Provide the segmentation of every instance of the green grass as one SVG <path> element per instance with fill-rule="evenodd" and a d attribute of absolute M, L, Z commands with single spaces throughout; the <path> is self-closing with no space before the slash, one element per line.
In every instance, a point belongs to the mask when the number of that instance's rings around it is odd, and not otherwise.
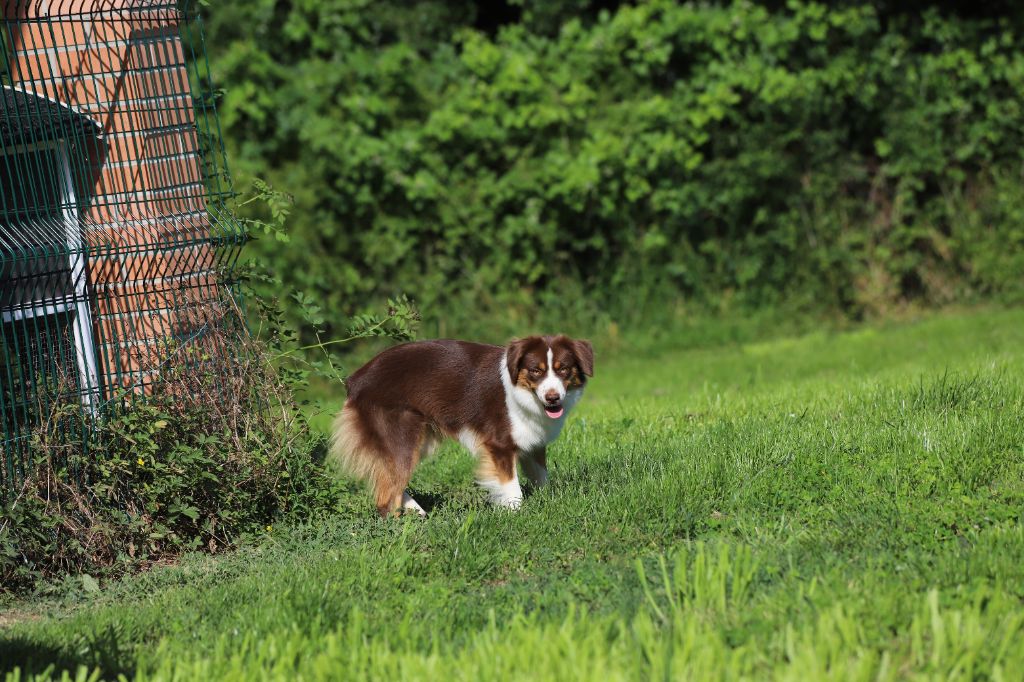
<path fill-rule="evenodd" d="M 259 543 L 222 557 L 194 556 L 90 593 L 71 580 L 56 596 L 12 605 L 0 624 L 0 670 L 23 669 L 8 680 L 54 675 L 136 676 L 141 679 L 570 679 L 780 679 L 1023 678 L 1024 662 L 1024 310 L 990 310 L 943 315 L 916 322 L 722 348 L 600 358 L 589 392 L 550 456 L 553 483 L 514 513 L 488 508 L 472 485 L 472 460 L 451 446 L 423 466 L 412 483 L 418 496 L 435 506 L 428 520 L 377 521 L 367 496 L 355 489 L 329 524 L 272 530 Z"/>

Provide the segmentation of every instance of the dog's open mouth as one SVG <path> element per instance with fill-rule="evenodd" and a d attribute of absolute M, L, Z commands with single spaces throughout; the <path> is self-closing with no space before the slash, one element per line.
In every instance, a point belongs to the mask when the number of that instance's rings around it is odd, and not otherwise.
<path fill-rule="evenodd" d="M 544 409 L 548 417 L 555 419 L 561 417 L 564 411 L 563 406 L 560 404 L 556 405 L 545 405 Z"/>

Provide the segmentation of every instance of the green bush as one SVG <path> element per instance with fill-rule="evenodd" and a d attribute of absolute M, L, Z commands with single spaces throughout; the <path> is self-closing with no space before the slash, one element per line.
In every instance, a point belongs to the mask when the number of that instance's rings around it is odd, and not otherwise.
<path fill-rule="evenodd" d="M 96 587 L 95 576 L 110 577 L 191 551 L 217 552 L 237 545 L 245 537 L 270 532 L 273 522 L 304 522 L 337 511 L 341 491 L 349 486 L 324 466 L 326 448 L 323 436 L 311 430 L 306 419 L 311 407 L 294 396 L 314 379 L 339 385 L 344 371 L 333 362 L 328 349 L 371 336 L 403 341 L 415 337 L 420 313 L 403 295 L 390 300 L 383 313 L 352 316 L 344 338 L 325 338 L 321 308 L 299 292 L 288 298 L 288 306 L 313 334 L 317 343 L 299 347 L 297 330 L 285 321 L 282 299 L 254 296 L 252 283 L 277 281 L 257 268 L 239 270 L 253 325 L 245 332 L 242 311 L 231 298 L 188 311 L 203 322 L 204 333 L 194 344 L 174 346 L 168 339 L 165 354 L 147 368 L 156 378 L 143 394 L 131 391 L 106 402 L 98 415 L 84 414 L 76 392 L 63 383 L 70 377 L 55 377 L 51 396 L 66 396 L 46 409 L 33 433 L 25 474 L 16 489 L 0 491 L 0 593 L 51 588 L 56 579 L 82 573 L 85 587 Z M 276 216 L 269 222 L 244 221 L 246 229 L 285 234 L 282 197 L 262 181 L 253 200 L 272 206 Z"/>
<path fill-rule="evenodd" d="M 0 508 L 0 591 L 19 591 L 70 574 L 97 576 L 114 575 L 192 550 L 215 552 L 233 546 L 242 536 L 267 532 L 275 519 L 307 519 L 335 507 L 339 485 L 322 467 L 324 448 L 321 437 L 311 434 L 284 378 L 271 364 L 272 354 L 259 340 L 232 341 L 236 359 L 228 372 L 199 358 L 164 369 L 149 396 L 127 396 L 107 406 L 107 417 L 83 426 L 82 406 L 75 400 L 53 406 L 33 435 L 31 460 L 25 479 Z M 229 342 L 227 334 L 216 343 Z"/>
<path fill-rule="evenodd" d="M 544 308 L 561 320 L 585 298 L 590 312 L 643 310 L 675 296 L 711 307 L 772 305 L 870 315 L 910 301 L 935 304 L 982 295 L 1020 295 L 1022 138 L 1024 134 L 1024 18 L 1018 10 L 991 17 L 974 10 L 895 3 L 733 2 L 512 2 L 509 17 L 474 2 L 336 0 L 286 4 L 256 1 L 210 7 L 209 38 L 216 79 L 224 89 L 222 120 L 239 176 L 263 175 L 296 194 L 291 243 L 256 245 L 291 287 L 313 293 L 332 319 L 395 291 L 410 291 L 433 316 L 467 321 L 499 308 L 518 323 Z"/>

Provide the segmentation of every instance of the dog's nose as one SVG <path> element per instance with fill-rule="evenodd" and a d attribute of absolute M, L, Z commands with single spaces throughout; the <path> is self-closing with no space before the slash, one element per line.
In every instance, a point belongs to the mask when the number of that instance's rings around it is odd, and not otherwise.
<path fill-rule="evenodd" d="M 557 391 L 553 390 L 550 390 L 545 393 L 545 398 L 546 402 L 550 404 L 555 403 L 559 400 L 559 395 Z"/>

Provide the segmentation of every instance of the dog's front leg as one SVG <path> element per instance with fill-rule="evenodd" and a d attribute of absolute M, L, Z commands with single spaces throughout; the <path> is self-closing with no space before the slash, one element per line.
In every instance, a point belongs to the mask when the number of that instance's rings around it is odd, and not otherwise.
<path fill-rule="evenodd" d="M 536 450 L 528 453 L 524 453 L 520 456 L 523 472 L 532 485 L 536 488 L 540 488 L 547 484 L 548 480 L 548 476 L 546 464 L 546 448 L 542 446 Z"/>
<path fill-rule="evenodd" d="M 477 483 L 488 491 L 490 503 L 510 509 L 518 509 L 522 503 L 523 493 L 517 476 L 516 465 L 517 452 L 513 445 L 500 443 L 483 443 L 479 450 L 480 465 L 477 476 Z"/>

